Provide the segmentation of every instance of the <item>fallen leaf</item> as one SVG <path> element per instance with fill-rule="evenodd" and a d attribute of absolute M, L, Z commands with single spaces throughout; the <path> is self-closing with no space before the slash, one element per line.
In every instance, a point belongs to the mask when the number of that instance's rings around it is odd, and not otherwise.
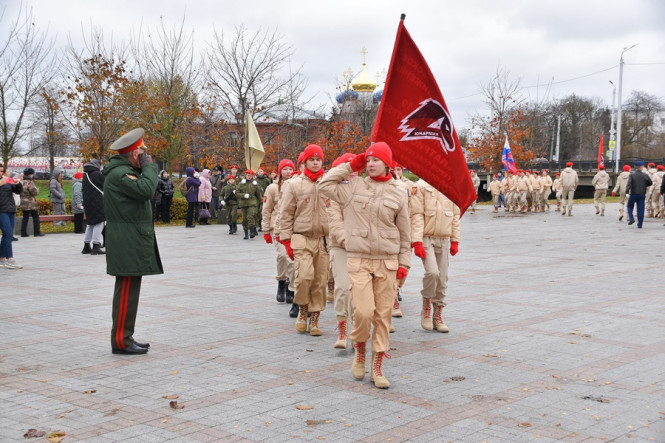
<path fill-rule="evenodd" d="M 109 412 L 104 415 L 106 416 L 113 416 L 122 408 L 115 408 Z"/>
<path fill-rule="evenodd" d="M 600 420 L 600 417 L 597 415 L 593 415 L 593 418 L 597 420 Z"/>
<path fill-rule="evenodd" d="M 174 375 L 178 374 L 178 371 L 172 371 L 172 375 Z"/>
<path fill-rule="evenodd" d="M 328 419 L 329 420 L 325 420 L 326 425 L 327 424 L 332 423 L 332 420 Z"/>
<path fill-rule="evenodd" d="M 169 402 L 169 406 L 173 409 L 182 409 L 186 406 L 184 405 L 179 405 L 177 401 L 175 400 Z"/>
<path fill-rule="evenodd" d="M 556 379 L 560 379 L 561 377 L 557 375 L 552 375 L 552 377 Z"/>
<path fill-rule="evenodd" d="M 49 441 L 53 443 L 59 443 L 63 438 L 67 434 L 63 431 L 57 430 L 52 432 L 46 436 Z"/>
<path fill-rule="evenodd" d="M 309 373 L 312 371 L 310 370 L 305 370 L 305 373 Z"/>
<path fill-rule="evenodd" d="M 461 381 L 465 380 L 465 377 L 463 376 L 455 376 L 450 378 L 452 379 L 450 380 L 455 381 Z"/>
<path fill-rule="evenodd" d="M 296 409 L 301 410 L 309 410 L 314 409 L 314 407 L 310 405 L 296 405 Z"/>
<path fill-rule="evenodd" d="M 310 419 L 308 420 L 306 420 L 306 425 L 312 427 L 321 423 L 321 421 L 320 420 Z"/>
<path fill-rule="evenodd" d="M 519 423 L 518 426 L 519 427 L 523 428 L 527 428 L 532 426 L 532 424 L 528 422 L 521 422 L 523 423 Z"/>
<path fill-rule="evenodd" d="M 494 353 L 490 354 L 486 354 L 482 355 L 485 357 L 492 358 L 500 358 L 500 357 L 497 353 Z"/>
<path fill-rule="evenodd" d="M 24 434 L 24 438 L 37 438 L 42 437 L 46 435 L 46 432 L 32 428 L 28 430 L 26 434 Z"/>
<path fill-rule="evenodd" d="M 306 352 L 314 352 L 314 350 L 312 349 L 306 349 Z"/>
<path fill-rule="evenodd" d="M 344 425 L 346 426 L 344 427 L 351 427 L 354 425 L 350 423 L 348 423 Z"/>
<path fill-rule="evenodd" d="M 320 436 L 316 438 L 319 440 L 325 440 L 325 437 L 324 436 Z"/>
<path fill-rule="evenodd" d="M 576 342 L 574 341 L 571 341 L 567 343 L 571 344 L 576 344 Z"/>
<path fill-rule="evenodd" d="M 161 421 L 162 425 L 163 424 L 168 422 L 169 420 L 170 419 L 166 418 L 162 420 Z"/>
<path fill-rule="evenodd" d="M 290 385 L 294 385 L 294 382 L 289 382 L 286 384 Z"/>
<path fill-rule="evenodd" d="M 174 394 L 172 395 L 163 396 L 164 399 L 178 399 L 180 395 Z"/>
<path fill-rule="evenodd" d="M 90 389 L 83 392 L 85 394 L 93 394 L 97 392 L 95 389 Z"/>

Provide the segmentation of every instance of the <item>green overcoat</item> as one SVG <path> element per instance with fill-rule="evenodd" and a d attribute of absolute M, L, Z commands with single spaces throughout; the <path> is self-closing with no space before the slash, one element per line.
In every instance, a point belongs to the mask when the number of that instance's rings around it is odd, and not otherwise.
<path fill-rule="evenodd" d="M 241 209 L 254 206 L 258 208 L 259 204 L 262 200 L 262 195 L 258 183 L 254 180 L 251 182 L 243 178 L 240 183 L 236 187 L 236 197 L 238 201 L 238 205 Z"/>
<path fill-rule="evenodd" d="M 120 155 L 114 155 L 102 171 L 106 178 L 104 182 L 104 208 L 106 216 L 106 249 L 107 273 L 116 276 L 136 276 L 162 274 L 163 269 L 155 236 L 151 204 L 158 182 L 158 169 L 155 163 L 147 164 L 142 170 L 132 165 L 129 160 Z"/>

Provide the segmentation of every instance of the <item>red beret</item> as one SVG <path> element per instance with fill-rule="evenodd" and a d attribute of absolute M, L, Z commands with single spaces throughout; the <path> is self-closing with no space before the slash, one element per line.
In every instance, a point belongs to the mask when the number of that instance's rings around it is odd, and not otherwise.
<path fill-rule="evenodd" d="M 335 167 L 343 163 L 350 162 L 355 156 L 355 154 L 350 153 L 346 153 L 334 160 L 333 164 L 332 162 L 332 167 Z"/>
<path fill-rule="evenodd" d="M 605 170 L 605 166 L 602 165 L 597 168 L 600 170 Z"/>
<path fill-rule="evenodd" d="M 623 171 L 627 172 L 630 171 L 631 167 L 630 165 L 624 165 L 623 167 Z"/>
<path fill-rule="evenodd" d="M 655 165 L 655 163 L 651 162 L 649 164 L 648 162 L 648 167 L 654 167 Z"/>
<path fill-rule="evenodd" d="M 665 170 L 665 166 L 661 165 L 657 165 L 657 170 L 662 171 L 660 170 Z"/>
<path fill-rule="evenodd" d="M 554 175 L 559 176 L 562 174 L 559 172 L 558 172 Z"/>
<path fill-rule="evenodd" d="M 573 162 L 567 162 L 566 165 L 567 167 L 571 167 L 573 166 Z"/>
<path fill-rule="evenodd" d="M 256 173 L 253 170 L 249 169 L 248 168 L 245 172 L 245 174 L 249 174 L 253 175 Z"/>
<path fill-rule="evenodd" d="M 74 174 L 74 178 L 77 179 L 82 179 L 83 175 L 83 173 L 81 172 L 77 172 Z"/>
<path fill-rule="evenodd" d="M 227 181 L 230 180 L 236 180 L 236 177 L 232 175 L 231 175 L 227 177 Z"/>
<path fill-rule="evenodd" d="M 239 167 L 235 164 L 234 163 L 231 167 L 231 169 L 239 169 Z"/>

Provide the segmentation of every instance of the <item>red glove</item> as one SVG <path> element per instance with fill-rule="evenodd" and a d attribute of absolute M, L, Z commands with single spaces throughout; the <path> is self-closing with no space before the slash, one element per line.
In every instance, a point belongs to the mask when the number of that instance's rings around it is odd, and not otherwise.
<path fill-rule="evenodd" d="M 268 233 L 264 233 L 264 239 L 267 244 L 271 244 L 273 243 L 271 235 Z"/>
<path fill-rule="evenodd" d="M 275 239 L 278 243 L 281 243 L 280 238 L 279 236 L 276 236 Z"/>
<path fill-rule="evenodd" d="M 426 256 L 426 252 L 423 247 L 422 242 L 416 242 L 411 244 L 411 246 L 414 250 L 415 255 L 420 258 L 425 258 Z"/>
<path fill-rule="evenodd" d="M 615 194 L 617 193 L 613 192 L 611 193 L 612 197 L 615 197 L 617 195 Z"/>
<path fill-rule="evenodd" d="M 397 278 L 398 280 L 402 279 L 406 277 L 408 273 L 408 270 L 400 266 L 397 271 Z"/>
<path fill-rule="evenodd" d="M 366 158 L 365 153 L 363 153 L 355 156 L 349 163 L 349 164 L 354 172 L 356 172 L 360 171 L 364 169 L 366 165 Z"/>
<path fill-rule="evenodd" d="M 287 253 L 287 254 L 291 260 L 294 260 L 294 256 L 293 251 L 291 247 L 291 242 L 289 238 L 288 240 L 284 240 L 280 242 L 285 246 Z"/>
<path fill-rule="evenodd" d="M 451 256 L 455 256 L 458 252 L 459 248 L 459 242 L 451 242 L 450 248 L 450 252 Z"/>

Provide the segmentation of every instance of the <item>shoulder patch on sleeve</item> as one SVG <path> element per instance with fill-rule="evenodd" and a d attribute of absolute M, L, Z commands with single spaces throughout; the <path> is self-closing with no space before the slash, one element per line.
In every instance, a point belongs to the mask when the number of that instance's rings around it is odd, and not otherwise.
<path fill-rule="evenodd" d="M 263 203 L 266 203 L 267 201 L 267 195 L 264 195 L 263 198 Z"/>
<path fill-rule="evenodd" d="M 138 180 L 138 176 L 137 178 L 135 175 L 128 173 L 127 172 L 126 176 L 131 179 L 134 180 Z"/>
<path fill-rule="evenodd" d="M 411 189 L 411 195 L 416 195 L 418 191 L 417 186 L 413 185 Z"/>

